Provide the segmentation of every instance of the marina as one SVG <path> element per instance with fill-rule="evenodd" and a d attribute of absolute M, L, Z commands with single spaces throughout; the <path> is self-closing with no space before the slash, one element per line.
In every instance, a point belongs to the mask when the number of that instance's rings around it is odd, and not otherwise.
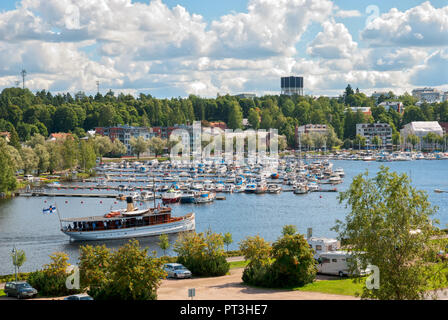
<path fill-rule="evenodd" d="M 309 192 L 305 194 L 293 194 L 295 180 L 285 180 L 286 168 L 273 180 L 267 172 L 265 179 L 269 189 L 264 193 L 246 193 L 243 187 L 243 179 L 237 177 L 222 179 L 224 186 L 221 192 L 216 192 L 215 201 L 203 204 L 178 202 L 167 205 L 172 208 L 172 217 L 182 217 L 194 211 L 195 217 L 195 230 L 201 233 L 209 228 L 214 232 L 231 233 L 234 241 L 230 246 L 230 250 L 238 248 L 238 242 L 249 236 L 259 234 L 268 241 L 275 241 L 283 226 L 289 224 L 296 225 L 300 233 L 305 234 L 308 227 L 313 228 L 313 234 L 320 237 L 335 237 L 335 233 L 330 230 L 334 225 L 336 219 L 344 219 L 347 212 L 344 204 L 340 204 L 337 198 L 339 192 L 346 190 L 354 176 L 367 170 L 373 175 L 383 163 L 376 161 L 361 161 L 331 160 L 334 171 L 341 167 L 344 172 L 343 182 L 336 185 L 320 184 L 316 181 L 308 181 L 308 185 L 313 188 L 319 187 L 320 192 Z M 111 188 L 95 187 L 96 181 L 63 183 L 59 186 L 44 189 L 50 196 L 19 197 L 9 200 L 0 200 L 0 256 L 5 260 L 0 262 L 0 274 L 9 274 L 13 272 L 9 263 L 9 252 L 14 245 L 25 250 L 28 258 L 23 268 L 24 271 L 32 271 L 49 262 L 48 255 L 58 251 L 63 251 L 69 254 L 71 262 L 76 262 L 79 252 L 79 246 L 83 244 L 105 244 L 109 247 L 115 248 L 125 243 L 127 239 L 83 241 L 70 241 L 68 236 L 61 232 L 60 223 L 57 214 L 42 214 L 42 208 L 54 205 L 58 208 L 62 220 L 94 216 L 125 207 L 125 202 L 115 199 L 120 184 L 135 191 L 122 190 L 118 191 L 125 196 L 136 192 L 140 194 L 141 190 L 136 187 L 144 185 L 133 181 L 128 184 L 106 181 Z M 440 219 L 440 225 L 445 228 L 448 221 L 448 198 L 445 193 L 434 192 L 435 189 L 448 190 L 448 183 L 445 176 L 447 161 L 438 161 L 421 160 L 417 161 L 401 161 L 386 163 L 393 171 L 408 173 L 415 187 L 427 191 L 430 202 L 440 208 L 435 218 Z M 142 245 L 161 253 L 158 243 L 158 237 L 143 237 L 138 239 Z M 196 177 L 190 186 L 204 190 L 204 186 L 211 187 L 209 179 L 214 183 L 211 177 Z M 135 205 L 143 209 L 153 207 L 153 200 L 147 201 L 136 200 Z M 105 194 L 104 198 L 85 197 L 80 199 L 69 195 L 92 194 Z M 161 180 L 155 185 L 168 188 L 173 185 L 173 181 L 167 182 Z M 186 185 L 188 177 L 184 175 L 175 184 L 180 187 Z M 146 173 L 148 182 L 146 191 L 152 190 L 153 178 Z M 177 239 L 177 234 L 169 234 L 171 244 Z M 282 190 L 275 192 L 269 192 L 277 185 Z M 156 191 L 157 199 L 164 191 Z M 251 177 L 257 183 L 257 173 Z M 226 182 L 226 179 L 234 179 L 234 183 Z M 175 170 L 171 170 L 170 176 L 175 175 Z M 217 201 L 219 197 L 225 197 L 225 200 Z M 188 189 L 179 189 L 184 194 Z M 307 160 L 310 164 L 316 160 Z M 52 196 L 60 192 L 61 196 Z M 158 205 L 162 200 L 156 199 Z"/>

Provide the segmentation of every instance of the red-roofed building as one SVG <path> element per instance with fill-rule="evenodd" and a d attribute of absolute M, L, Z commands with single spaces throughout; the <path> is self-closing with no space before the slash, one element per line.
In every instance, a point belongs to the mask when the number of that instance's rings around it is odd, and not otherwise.
<path fill-rule="evenodd" d="M 74 139 L 71 133 L 51 133 L 49 139 L 51 141 L 64 140 L 68 138 Z"/>
<path fill-rule="evenodd" d="M 228 128 L 225 122 L 209 122 L 210 126 L 214 128 L 219 128 L 223 130 L 224 131 Z"/>

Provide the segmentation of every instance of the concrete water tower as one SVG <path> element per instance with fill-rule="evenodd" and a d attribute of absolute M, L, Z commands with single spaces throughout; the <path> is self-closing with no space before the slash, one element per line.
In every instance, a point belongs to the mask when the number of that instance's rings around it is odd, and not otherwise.
<path fill-rule="evenodd" d="M 299 77 L 292 76 L 288 77 L 282 77 L 281 80 L 281 94 L 286 95 L 295 95 L 295 94 L 303 96 L 303 77 Z"/>

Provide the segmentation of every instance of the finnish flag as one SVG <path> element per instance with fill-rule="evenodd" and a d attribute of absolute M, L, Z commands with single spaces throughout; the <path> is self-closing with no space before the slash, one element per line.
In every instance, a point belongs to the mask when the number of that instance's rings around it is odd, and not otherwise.
<path fill-rule="evenodd" d="M 56 210 L 56 207 L 51 205 L 50 206 L 50 207 L 46 209 L 44 207 L 43 212 L 44 214 L 51 213 Z"/>

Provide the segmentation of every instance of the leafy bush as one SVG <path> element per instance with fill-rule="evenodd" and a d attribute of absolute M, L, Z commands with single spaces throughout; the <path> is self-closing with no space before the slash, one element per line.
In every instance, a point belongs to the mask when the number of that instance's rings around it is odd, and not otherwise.
<path fill-rule="evenodd" d="M 89 246 L 81 247 L 80 262 L 81 282 L 82 286 L 89 289 L 88 293 L 96 300 L 153 300 L 157 299 L 157 289 L 160 284 L 161 278 L 167 275 L 162 268 L 162 261 L 155 258 L 155 251 L 152 256 L 148 256 L 148 249 L 140 249 L 138 240 L 132 241 L 120 248 L 116 251 L 112 252 L 104 246 L 93 247 Z"/>
<path fill-rule="evenodd" d="M 276 241 L 272 246 L 262 238 L 258 236 L 254 237 L 249 237 L 240 243 L 240 248 L 244 255 L 246 260 L 250 261 L 244 270 L 242 279 L 245 283 L 257 286 L 279 288 L 301 286 L 314 281 L 317 270 L 313 256 L 313 252 L 306 240 L 302 235 L 296 233 L 290 226 L 286 226 L 283 232 L 283 236 Z"/>
<path fill-rule="evenodd" d="M 66 280 L 71 274 L 67 272 L 67 268 L 69 267 L 67 254 L 63 253 L 56 253 L 50 256 L 52 262 L 49 264 L 44 266 L 44 269 L 30 273 L 27 280 L 31 286 L 38 290 L 39 294 L 43 296 L 63 296 L 78 293 L 80 290 L 72 289 L 69 290 L 66 286 Z"/>
<path fill-rule="evenodd" d="M 229 270 L 230 266 L 226 259 L 226 256 L 223 248 L 224 244 L 222 234 L 213 233 L 209 229 L 205 234 L 201 233 L 197 234 L 196 232 L 188 233 L 181 235 L 174 245 L 174 250 L 178 255 L 177 261 L 182 264 L 191 271 L 194 275 L 203 276 L 221 276 L 226 274 Z"/>
<path fill-rule="evenodd" d="M 313 281 L 317 272 L 315 261 L 312 250 L 307 241 L 301 234 L 285 234 L 282 238 L 278 239 L 273 245 L 272 252 L 272 257 L 274 261 L 271 266 L 272 282 L 272 286 L 277 287 L 302 286 Z"/>

